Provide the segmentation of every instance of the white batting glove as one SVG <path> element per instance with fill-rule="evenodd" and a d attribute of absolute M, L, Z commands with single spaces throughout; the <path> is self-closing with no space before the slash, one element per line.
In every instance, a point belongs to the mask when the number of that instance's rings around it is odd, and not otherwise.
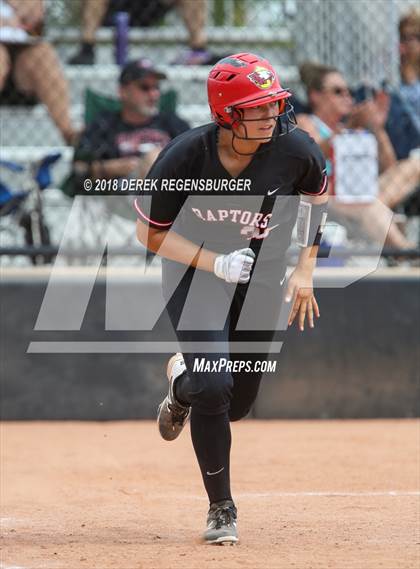
<path fill-rule="evenodd" d="M 216 257 L 214 265 L 214 271 L 215 275 L 229 283 L 239 283 L 243 284 L 248 282 L 250 278 L 250 274 L 255 258 L 255 253 L 249 248 L 246 248 L 234 251 L 229 254 Z"/>

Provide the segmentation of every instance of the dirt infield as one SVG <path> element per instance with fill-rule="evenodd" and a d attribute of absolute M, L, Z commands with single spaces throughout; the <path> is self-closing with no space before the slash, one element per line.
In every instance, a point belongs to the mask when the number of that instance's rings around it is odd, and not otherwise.
<path fill-rule="evenodd" d="M 375 421 L 245 421 L 233 424 L 233 447 L 232 456 L 233 490 L 239 513 L 238 525 L 241 543 L 234 547 L 204 545 L 199 541 L 208 509 L 187 431 L 177 442 L 169 443 L 160 440 L 152 422 L 90 423 L 3 423 L 1 435 L 2 467 L 1 507 L 2 511 L 2 568 L 109 569 L 284 569 L 351 569 L 417 569 L 420 561 L 419 514 L 419 423 L 413 420 Z"/>

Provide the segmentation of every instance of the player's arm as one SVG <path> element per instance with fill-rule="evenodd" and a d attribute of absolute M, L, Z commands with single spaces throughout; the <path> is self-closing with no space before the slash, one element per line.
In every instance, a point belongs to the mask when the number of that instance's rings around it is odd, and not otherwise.
<path fill-rule="evenodd" d="M 293 303 L 289 318 L 289 326 L 297 319 L 299 329 L 303 332 L 306 317 L 310 327 L 314 328 L 314 316 L 319 317 L 320 313 L 313 289 L 313 273 L 316 266 L 317 255 L 323 229 L 326 222 L 328 197 L 327 190 L 327 177 L 325 171 L 325 163 L 317 149 L 311 158 L 308 169 L 300 182 L 301 203 L 300 203 L 297 223 L 298 243 L 301 248 L 297 265 L 289 279 L 287 287 L 285 301 Z"/>
<path fill-rule="evenodd" d="M 310 327 L 314 328 L 314 315 L 320 318 L 320 311 L 313 290 L 313 273 L 316 266 L 317 256 L 319 247 L 318 240 L 321 234 L 318 230 L 314 243 L 301 248 L 297 265 L 289 280 L 285 299 L 287 303 L 294 300 L 288 323 L 289 327 L 298 316 L 298 325 L 301 331 L 303 331 L 306 317 Z M 310 204 L 310 205 L 324 209 L 328 201 L 328 197 L 326 193 L 324 196 L 314 197 L 305 196 L 302 201 Z"/>
<path fill-rule="evenodd" d="M 227 254 L 218 254 L 202 247 L 183 237 L 173 230 L 156 229 L 138 220 L 137 225 L 137 239 L 151 251 L 163 257 L 212 273 L 229 283 L 247 283 L 250 278 L 250 274 L 255 258 L 255 253 L 249 248 L 240 249 Z"/>
<path fill-rule="evenodd" d="M 134 206 L 140 218 L 137 223 L 137 237 L 140 242 L 151 251 L 165 258 L 212 273 L 229 283 L 247 283 L 250 278 L 250 274 L 255 258 L 255 253 L 249 248 L 242 249 L 233 251 L 227 254 L 218 254 L 203 247 L 185 238 L 171 228 L 172 222 L 156 221 L 156 207 L 152 217 L 147 218 L 136 198 Z M 153 202 L 157 200 L 159 194 L 156 194 L 152 200 L 152 211 L 153 209 Z M 165 218 L 173 220 L 175 216 L 173 215 Z"/>
<path fill-rule="evenodd" d="M 162 189 L 162 181 L 166 179 L 184 179 L 190 176 L 188 168 L 190 164 L 185 160 L 180 160 L 178 155 L 173 156 L 170 143 L 155 162 L 147 177 L 156 182 L 156 190 L 150 196 L 140 195 L 134 200 L 133 205 L 138 218 L 136 232 L 137 238 L 147 249 L 160 256 L 207 271 L 212 272 L 217 255 L 186 239 L 170 228 L 182 209 L 185 199 L 181 192 L 167 192 Z"/>
<path fill-rule="evenodd" d="M 160 256 L 188 265 L 191 265 L 204 271 L 213 272 L 214 265 L 217 254 L 206 249 L 201 248 L 196 244 L 186 239 L 173 230 L 157 229 L 137 219 L 137 238 L 146 248 Z"/>
<path fill-rule="evenodd" d="M 136 231 L 138 240 L 151 251 L 168 259 L 209 272 L 213 272 L 218 277 L 230 283 L 247 283 L 250 278 L 250 273 L 255 257 L 254 252 L 248 248 L 235 251 L 224 255 L 213 252 L 185 238 L 171 228 L 177 217 L 181 215 L 180 220 L 184 219 L 180 212 L 185 207 L 186 197 L 180 191 L 174 192 L 165 192 L 166 184 L 163 182 L 172 179 L 182 180 L 195 176 L 191 169 L 192 160 L 190 152 L 183 152 L 178 154 L 180 137 L 167 146 L 162 152 L 146 177 L 155 181 L 155 188 L 148 205 L 144 195 L 136 198 L 133 205 L 138 217 L 137 227 Z M 187 209 L 184 213 L 186 217 L 192 213 Z"/>

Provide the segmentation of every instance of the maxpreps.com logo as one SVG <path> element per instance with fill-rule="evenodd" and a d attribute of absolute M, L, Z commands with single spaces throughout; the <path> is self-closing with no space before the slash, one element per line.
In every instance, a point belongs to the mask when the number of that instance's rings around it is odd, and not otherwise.
<path fill-rule="evenodd" d="M 257 66 L 254 71 L 247 76 L 256 86 L 262 89 L 266 89 L 270 88 L 273 84 L 275 80 L 275 76 L 273 72 L 261 66 Z"/>

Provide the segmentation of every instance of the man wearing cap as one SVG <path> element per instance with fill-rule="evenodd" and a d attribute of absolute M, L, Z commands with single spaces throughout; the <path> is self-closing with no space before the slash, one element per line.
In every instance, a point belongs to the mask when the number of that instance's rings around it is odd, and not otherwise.
<path fill-rule="evenodd" d="M 145 58 L 128 62 L 121 71 L 119 82 L 119 95 L 122 106 L 120 112 L 101 112 L 85 131 L 75 152 L 74 170 L 79 178 L 123 178 L 130 177 L 143 178 L 161 150 L 172 139 L 189 129 L 189 125 L 173 113 L 160 113 L 158 107 L 160 96 L 160 80 L 167 78 L 164 74 L 155 69 L 152 62 Z"/>

